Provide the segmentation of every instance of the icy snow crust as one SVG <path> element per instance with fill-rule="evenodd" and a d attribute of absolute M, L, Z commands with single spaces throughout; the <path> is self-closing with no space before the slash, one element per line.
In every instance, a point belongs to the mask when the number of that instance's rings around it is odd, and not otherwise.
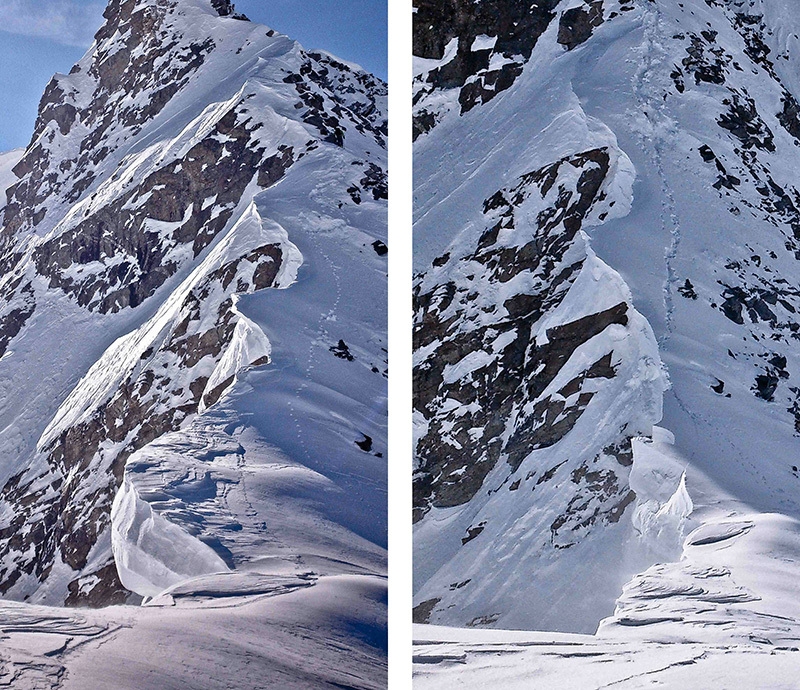
<path fill-rule="evenodd" d="M 671 687 L 753 687 L 746 678 L 770 678 L 758 687 L 794 687 L 800 622 L 796 593 L 800 508 L 794 380 L 800 373 L 795 331 L 797 265 L 793 208 L 797 201 L 798 133 L 781 113 L 788 95 L 800 93 L 797 11 L 793 4 L 776 0 L 700 2 L 603 2 L 604 23 L 584 43 L 570 52 L 556 42 L 559 15 L 579 2 L 563 2 L 513 87 L 460 116 L 456 90 L 440 90 L 427 98 L 448 103 L 449 115 L 415 143 L 415 262 L 424 280 L 444 282 L 430 265 L 437 256 L 468 254 L 487 225 L 478 203 L 528 172 L 575 153 L 606 145 L 628 164 L 616 174 L 618 212 L 584 226 L 590 250 L 624 288 L 654 336 L 671 385 L 663 394 L 663 414 L 652 412 L 653 433 L 634 440 L 629 482 L 637 497 L 618 523 L 595 529 L 569 550 L 532 553 L 531 544 L 547 539 L 547 526 L 534 520 L 550 501 L 538 489 L 497 495 L 492 473 L 469 504 L 429 512 L 415 528 L 415 605 L 436 598 L 431 624 L 592 633 L 603 618 L 595 638 L 418 627 L 417 669 L 419 687 L 477 687 L 500 681 L 512 687 L 648 687 L 651 681 Z M 610 384 L 609 398 L 596 397 L 573 430 L 557 446 L 533 452 L 561 462 L 595 445 L 598 428 L 625 424 L 641 403 L 621 404 L 642 379 L 630 370 Z M 734 100 L 752 99 L 758 116 L 747 116 L 747 132 L 725 124 Z M 608 289 L 603 281 L 575 302 L 588 312 L 603 308 Z M 462 545 L 466 527 L 486 521 L 481 534 Z M 571 488 L 567 473 L 552 490 L 554 496 Z M 629 354 L 648 341 L 630 332 Z M 415 424 L 421 437 L 429 422 L 417 413 Z M 733 288 L 743 290 L 739 315 Z M 419 63 L 417 72 L 437 66 Z"/>
<path fill-rule="evenodd" d="M 201 400 L 173 431 L 143 446 L 126 460 L 115 485 L 114 461 L 133 434 L 118 442 L 104 441 L 89 465 L 71 469 L 87 473 L 70 510 L 108 485 L 120 487 L 86 519 L 99 527 L 83 569 L 77 572 L 56 553 L 45 575 L 24 573 L 5 594 L 8 598 L 58 606 L 70 595 L 88 596 L 107 585 L 109 561 L 126 590 L 154 604 L 146 611 L 119 609 L 73 617 L 60 610 L 8 605 L 8 620 L 36 619 L 36 630 L 14 637 L 27 655 L 15 687 L 38 687 L 40 670 L 54 686 L 64 677 L 60 663 L 69 655 L 69 681 L 75 687 L 101 687 L 98 650 L 75 656 L 71 641 L 95 639 L 109 652 L 109 668 L 121 666 L 120 687 L 143 687 L 151 671 L 180 688 L 205 678 L 203 687 L 229 687 L 231 672 L 242 687 L 258 687 L 267 676 L 283 687 L 315 687 L 329 683 L 368 688 L 385 686 L 386 451 L 386 258 L 373 247 L 387 242 L 386 194 L 355 194 L 367 168 L 376 180 L 385 179 L 386 144 L 378 129 L 386 104 L 383 86 L 367 90 L 372 78 L 326 54 L 308 54 L 295 42 L 262 26 L 218 16 L 206 0 L 157 3 L 140 0 L 139 6 L 157 5 L 180 48 L 211 38 L 214 47 L 188 81 L 153 118 L 135 127 L 111 126 L 105 133 L 92 182 L 76 203 L 56 194 L 46 199 L 47 213 L 37 226 L 24 226 L 15 240 L 21 257 L 7 283 L 20 274 L 31 280 L 35 309 L 0 361 L 0 484 L 23 472 L 44 503 L 59 500 L 48 453 L 70 431 L 91 423 L 118 399 L 119 391 L 155 371 L 169 382 L 153 413 L 186 409 L 190 391 Z M 213 137 L 233 110 L 247 125 L 252 147 L 263 148 L 263 158 L 292 154 L 284 171 L 260 185 L 257 169 L 236 207 L 223 207 L 212 194 L 202 204 L 215 217 L 230 212 L 225 228 L 195 257 L 191 245 L 173 244 L 166 257 L 179 267 L 141 306 L 104 313 L 83 307 L 35 272 L 35 248 L 71 232 L 85 218 L 101 212 L 157 171 L 176 170 L 193 147 Z M 324 140 L 313 118 L 304 120 L 293 75 L 308 67 L 328 71 L 324 107 L 339 103 L 340 143 Z M 101 56 L 106 61 L 121 44 L 119 34 L 94 45 L 71 74 L 56 79 L 68 102 L 86 108 L 95 87 L 89 68 Z M 76 156 L 88 131 L 77 119 L 67 135 L 51 120 L 27 150 L 46 147 L 53 165 Z M 187 359 L 172 344 L 181 330 L 200 335 L 220 329 L 220 317 L 231 333 L 221 351 Z M 72 278 L 107 271 L 123 259 L 105 256 L 94 264 L 73 263 L 62 274 Z M 20 151 L 0 157 L 0 188 L 15 184 Z M 167 242 L 179 224 L 147 218 L 146 230 Z M 0 503 L 0 529 L 11 525 L 20 508 L 9 498 Z M 3 567 L 11 570 L 31 554 L 4 553 Z M 268 286 L 257 283 L 257 274 L 278 262 L 278 269 Z M 40 519 L 35 511 L 20 533 L 27 538 Z M 294 641 L 298 626 L 309 633 L 300 647 Z M 338 341 L 346 341 L 348 358 L 337 356 Z M 340 671 L 343 652 L 353 667 Z M 163 646 L 163 633 L 177 643 Z M 201 296 L 196 313 L 186 311 Z"/>
<path fill-rule="evenodd" d="M 3 622 L 1 670 L 16 688 L 61 688 L 77 690 L 106 687 L 146 690 L 153 688 L 219 690 L 233 688 L 263 688 L 267 684 L 291 690 L 331 687 L 349 687 L 379 690 L 385 687 L 386 585 L 381 577 L 336 573 L 337 564 L 318 560 L 287 559 L 280 568 L 275 562 L 236 576 L 218 575 L 197 579 L 144 607 L 113 607 L 97 610 L 60 609 L 3 601 L 1 605 Z M 325 577 L 314 573 L 322 567 L 331 573 Z"/>

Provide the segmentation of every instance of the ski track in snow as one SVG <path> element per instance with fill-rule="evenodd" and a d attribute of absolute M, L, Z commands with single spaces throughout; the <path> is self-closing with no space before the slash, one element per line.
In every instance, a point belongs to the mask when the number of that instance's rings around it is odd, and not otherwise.
<path fill-rule="evenodd" d="M 677 123 L 668 114 L 663 96 L 657 85 L 657 77 L 669 55 L 658 38 L 663 34 L 663 15 L 657 3 L 654 7 L 642 8 L 643 20 L 644 42 L 641 48 L 643 59 L 641 66 L 635 72 L 632 89 L 638 101 L 640 109 L 649 124 L 648 131 L 639 133 L 639 139 L 642 150 L 651 152 L 651 164 L 657 175 L 660 183 L 662 212 L 659 217 L 662 230 L 670 239 L 664 251 L 665 277 L 663 291 L 664 317 L 664 330 L 657 337 L 660 351 L 664 351 L 675 333 L 675 299 L 680 280 L 675 266 L 682 239 L 682 229 L 674 193 L 664 166 L 663 152 L 671 147 L 669 135 L 677 133 Z M 668 392 L 687 416 L 700 426 L 708 421 L 692 409 L 682 398 L 673 385 Z"/>
<path fill-rule="evenodd" d="M 306 359 L 302 366 L 306 375 L 306 379 L 301 379 L 295 392 L 295 399 L 300 402 L 308 388 L 308 380 L 313 379 L 314 369 L 320 365 L 319 356 L 320 351 L 330 339 L 325 323 L 331 321 L 336 321 L 337 311 L 341 298 L 341 281 L 339 275 L 339 269 L 331 259 L 329 255 L 322 250 L 313 234 L 309 233 L 308 238 L 314 249 L 314 253 L 322 257 L 329 268 L 335 284 L 335 297 L 327 313 L 322 309 L 319 319 L 318 330 L 319 338 L 311 338 L 306 353 Z M 307 460 L 311 460 L 310 450 L 306 444 L 301 421 L 295 410 L 295 406 L 290 399 L 287 404 L 290 409 L 290 414 L 297 431 L 297 440 Z"/>
<path fill-rule="evenodd" d="M 662 195 L 662 211 L 660 218 L 662 228 L 671 240 L 664 253 L 666 276 L 664 287 L 665 326 L 664 333 L 658 337 L 660 350 L 664 348 L 672 336 L 674 329 L 675 293 L 679 279 L 674 266 L 681 240 L 681 228 L 675 200 L 668 177 L 665 172 L 662 157 L 663 147 L 669 145 L 668 132 L 674 131 L 675 123 L 667 114 L 663 99 L 653 81 L 668 54 L 657 39 L 661 32 L 661 11 L 657 6 L 651 10 L 643 9 L 644 42 L 642 46 L 642 64 L 635 74 L 633 88 L 641 110 L 649 124 L 648 132 L 639 134 L 642 150 L 651 150 L 652 164 L 657 173 L 660 182 Z"/>

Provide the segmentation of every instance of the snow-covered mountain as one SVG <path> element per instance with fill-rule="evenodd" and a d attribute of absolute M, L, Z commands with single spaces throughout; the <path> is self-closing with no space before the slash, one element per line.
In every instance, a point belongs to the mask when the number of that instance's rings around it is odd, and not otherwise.
<path fill-rule="evenodd" d="M 350 603 L 361 595 L 379 627 L 386 558 L 386 273 L 387 267 L 386 84 L 327 53 L 307 51 L 286 36 L 249 21 L 224 0 L 111 0 L 93 46 L 68 75 L 56 75 L 46 89 L 29 148 L 0 157 L 0 187 L 6 191 L 0 217 L 0 591 L 6 599 L 41 605 L 109 605 L 156 597 L 169 588 L 182 587 L 184 599 L 195 591 L 183 583 L 200 577 L 201 602 L 225 591 L 250 592 L 254 600 L 295 586 L 269 586 L 270 578 L 302 578 L 304 585 L 333 577 L 325 588 Z M 353 687 L 379 687 L 385 664 L 379 643 L 369 672 Z M 225 584 L 202 584 L 223 572 Z M 350 631 L 361 642 L 380 638 Z"/>
<path fill-rule="evenodd" d="M 800 637 L 800 614 L 796 586 L 800 557 L 800 382 L 800 190 L 800 16 L 786 0 L 552 0 L 533 4 L 506 0 L 415 1 L 415 621 L 445 625 L 588 633 L 607 639 L 794 645 Z M 428 669 L 432 687 L 445 687 L 445 676 Z"/>

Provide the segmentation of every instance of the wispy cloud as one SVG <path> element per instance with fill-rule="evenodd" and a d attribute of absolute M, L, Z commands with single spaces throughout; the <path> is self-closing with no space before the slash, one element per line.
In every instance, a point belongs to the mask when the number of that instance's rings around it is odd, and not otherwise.
<path fill-rule="evenodd" d="M 89 0 L 0 0 L 0 31 L 27 36 L 47 38 L 61 44 L 84 47 L 88 47 L 96 31 L 102 23 L 102 13 L 106 3 Z"/>

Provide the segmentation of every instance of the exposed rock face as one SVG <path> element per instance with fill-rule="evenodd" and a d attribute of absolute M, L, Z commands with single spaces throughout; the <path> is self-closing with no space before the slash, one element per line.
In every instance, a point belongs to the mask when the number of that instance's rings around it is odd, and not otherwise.
<path fill-rule="evenodd" d="M 601 0 L 596 0 L 583 7 L 570 8 L 562 13 L 559 24 L 558 42 L 566 46 L 569 51 L 588 40 L 592 34 L 593 29 L 603 23 L 603 6 Z"/>
<path fill-rule="evenodd" d="M 606 217 L 621 200 L 612 197 L 619 154 L 602 147 L 572 155 L 526 174 L 484 200 L 482 209 L 487 228 L 468 253 L 462 255 L 463 244 L 432 261 L 431 268 L 416 278 L 414 348 L 414 404 L 420 424 L 414 490 L 414 516 L 424 534 L 427 514 L 456 508 L 473 517 L 460 537 L 461 559 L 486 548 L 487 540 L 501 538 L 506 527 L 493 513 L 508 503 L 543 502 L 537 519 L 545 534 L 545 549 L 554 552 L 576 545 L 598 525 L 616 524 L 637 497 L 628 484 L 632 437 L 647 433 L 660 414 L 660 388 L 644 386 L 636 378 L 649 366 L 655 381 L 659 377 L 654 344 L 641 329 L 642 318 L 634 311 L 621 279 L 593 256 L 581 231 L 584 225 Z M 431 582 L 424 589 L 415 615 L 431 621 L 479 583 L 442 589 Z M 615 426 L 597 427 L 596 416 L 604 398 L 628 399 L 641 409 L 623 416 Z M 585 291 L 586 281 L 597 281 L 596 298 Z M 470 619 L 496 622 L 499 617 L 470 615 Z"/>
<path fill-rule="evenodd" d="M 291 148 L 265 158 L 265 148 L 251 140 L 251 129 L 258 125 L 242 111 L 243 100 L 218 121 L 207 138 L 194 146 L 168 169 L 161 169 L 147 176 L 140 185 L 111 204 L 100 208 L 72 229 L 38 246 L 35 259 L 39 273 L 50 278 L 50 287 L 58 287 L 75 298 L 80 305 L 105 313 L 139 305 L 179 268 L 180 263 L 167 257 L 168 253 L 181 245 L 191 245 L 191 256 L 196 257 L 227 224 L 257 169 L 259 185 L 266 187 L 276 183 L 293 161 Z M 99 263 L 108 267 L 104 272 L 83 271 L 79 268 L 65 275 L 67 269 L 74 264 L 83 267 Z M 227 181 L 223 189 L 220 180 Z"/>
<path fill-rule="evenodd" d="M 234 3 L 229 0 L 211 0 L 212 7 L 218 11 L 221 16 L 233 16 L 240 17 L 243 15 L 236 15 Z"/>
<path fill-rule="evenodd" d="M 66 75 L 56 75 L 43 95 L 33 140 L 15 170 L 19 180 L 8 189 L 0 236 L 0 352 L 7 354 L 0 369 L 11 390 L 28 365 L 16 354 L 64 318 L 65 371 L 45 375 L 42 386 L 51 395 L 37 421 L 30 420 L 29 440 L 0 439 L 12 461 L 0 468 L 2 519 L 0 526 L 0 594 L 71 605 L 103 605 L 125 601 L 130 595 L 118 578 L 110 547 L 111 504 L 122 481 L 128 457 L 157 438 L 180 429 L 221 400 L 243 369 L 270 363 L 268 338 L 236 308 L 238 297 L 290 285 L 303 259 L 280 225 L 262 217 L 253 199 L 287 180 L 295 166 L 341 166 L 329 191 L 331 209 L 354 203 L 346 190 L 352 186 L 385 204 L 386 88 L 381 82 L 326 55 L 307 53 L 287 38 L 242 20 L 228 0 L 111 0 L 93 50 Z"/>
<path fill-rule="evenodd" d="M 422 71 L 414 77 L 414 138 L 430 130 L 452 106 L 449 102 L 443 104 L 439 93 L 452 91 L 462 114 L 490 101 L 500 93 L 510 88 L 521 74 L 539 39 L 558 16 L 556 0 L 534 3 L 511 0 L 490 0 L 477 3 L 472 0 L 449 0 L 443 3 L 432 0 L 415 0 L 413 55 L 424 59 Z M 557 41 L 571 50 L 587 40 L 604 19 L 602 0 L 592 0 L 579 7 L 569 8 L 559 15 Z"/>
<path fill-rule="evenodd" d="M 385 112 L 377 104 L 386 98 L 386 87 L 369 74 L 352 72 L 342 63 L 327 54 L 310 52 L 306 61 L 299 70 L 301 78 L 294 76 L 285 77 L 285 81 L 294 85 L 297 92 L 307 109 L 303 114 L 304 121 L 315 125 L 326 140 L 341 146 L 343 134 L 343 118 L 351 119 L 357 132 L 373 137 L 380 145 L 385 146 L 388 133 L 388 122 Z M 368 174 L 371 178 L 382 179 L 385 185 L 385 173 L 376 170 Z"/>
<path fill-rule="evenodd" d="M 45 217 L 44 201 L 58 193 L 69 202 L 76 202 L 95 179 L 92 169 L 103 158 L 117 149 L 126 140 L 121 130 L 135 131 L 137 126 L 158 114 L 203 63 L 213 46 L 213 39 L 207 38 L 201 42 L 180 46 L 180 36 L 169 33 L 165 20 L 169 10 L 174 10 L 178 3 L 143 3 L 136 0 L 113 0 L 105 11 L 106 22 L 97 34 L 98 47 L 96 58 L 87 68 L 79 63 L 68 77 L 57 76 L 49 84 L 43 97 L 31 145 L 15 170 L 22 180 L 9 191 L 5 236 L 12 235 L 26 224 L 38 225 Z M 68 135 L 75 126 L 83 136 L 74 138 L 81 144 L 70 156 L 53 163 L 52 145 L 56 131 L 63 136 Z M 87 81 L 93 83 L 89 103 L 77 103 L 78 93 L 85 98 Z"/>
<path fill-rule="evenodd" d="M 435 273 L 444 275 L 456 265 L 466 280 L 438 285 L 424 294 L 418 287 L 415 302 L 416 322 L 414 348 L 427 354 L 414 370 L 415 407 L 428 419 L 427 432 L 416 447 L 421 461 L 415 494 L 415 510 L 420 519 L 430 506 L 449 507 L 471 501 L 502 456 L 514 473 L 531 450 L 554 445 L 571 429 L 595 394 L 583 391 L 585 379 L 614 378 L 610 351 L 551 395 L 543 395 L 577 348 L 613 324 L 627 326 L 627 303 L 621 303 L 599 313 L 548 329 L 546 344 L 531 343 L 530 334 L 545 314 L 558 308 L 583 267 L 583 260 L 564 261 L 575 249 L 576 236 L 589 209 L 597 201 L 609 168 L 608 152 L 598 149 L 561 161 L 523 176 L 515 186 L 498 192 L 484 202 L 484 211 L 494 224 L 481 236 L 476 252 L 466 257 L 448 257 Z M 523 244 L 507 244 L 507 238 L 525 232 L 523 212 L 519 210 L 533 194 L 545 203 Z M 491 284 L 507 284 L 519 277 L 537 288 L 507 295 L 501 304 L 487 302 L 486 296 Z M 573 190 L 562 182 L 574 169 L 580 173 Z M 461 376 L 454 372 L 460 365 L 465 370 Z"/>
<path fill-rule="evenodd" d="M 539 38 L 555 17 L 556 0 L 537 3 L 522 2 L 517 0 L 493 0 L 477 3 L 472 0 L 449 0 L 443 3 L 432 0 L 415 0 L 413 52 L 417 57 L 442 63 L 415 76 L 415 102 L 414 131 L 415 137 L 431 129 L 442 116 L 441 108 L 425 103 L 427 97 L 440 90 L 456 89 L 461 113 L 466 112 L 481 103 L 485 103 L 512 85 L 521 72 Z M 448 46 L 456 48 L 452 54 L 448 53 Z"/>

